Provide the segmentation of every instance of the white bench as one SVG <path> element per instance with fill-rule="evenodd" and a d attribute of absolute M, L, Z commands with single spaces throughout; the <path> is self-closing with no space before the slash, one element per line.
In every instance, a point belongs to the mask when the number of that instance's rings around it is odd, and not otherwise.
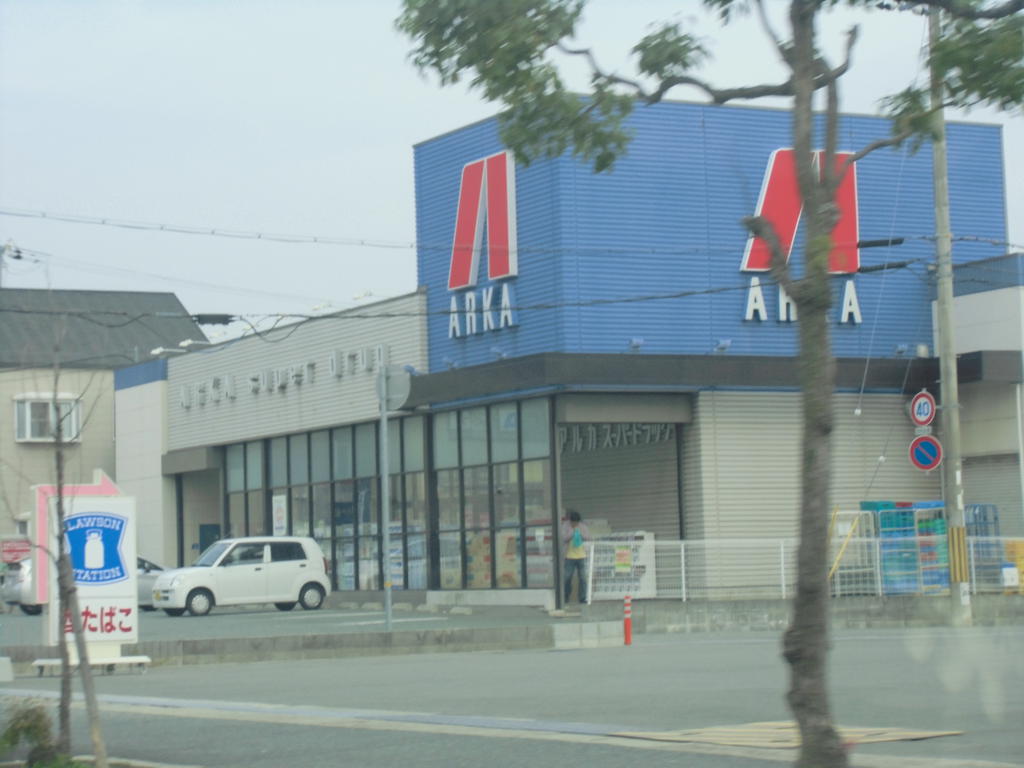
<path fill-rule="evenodd" d="M 119 667 L 125 667 L 144 674 L 151 662 L 151 658 L 143 655 L 133 656 L 101 657 L 89 658 L 89 666 L 95 671 L 99 670 L 106 674 L 111 674 Z M 32 666 L 36 668 L 40 677 L 46 672 L 54 674 L 60 671 L 62 661 L 58 658 L 48 658 L 46 659 L 38 659 L 32 662 Z M 71 663 L 72 670 L 76 670 L 78 666 L 78 661 Z"/>

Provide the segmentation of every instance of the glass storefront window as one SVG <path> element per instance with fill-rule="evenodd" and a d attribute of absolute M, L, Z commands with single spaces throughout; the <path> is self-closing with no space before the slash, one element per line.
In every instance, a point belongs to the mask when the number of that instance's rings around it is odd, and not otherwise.
<path fill-rule="evenodd" d="M 248 502 L 248 508 L 247 512 L 248 522 L 248 536 L 267 535 L 266 510 L 265 493 L 261 490 L 256 491 L 251 491 L 247 494 Z"/>
<path fill-rule="evenodd" d="M 381 588 L 379 569 L 380 547 L 379 537 L 361 537 L 357 540 L 358 554 L 358 588 L 362 590 L 375 590 Z"/>
<path fill-rule="evenodd" d="M 396 536 L 391 538 L 389 543 L 390 547 L 390 553 L 389 560 L 391 571 L 391 578 L 392 586 L 397 589 L 405 588 L 404 571 L 404 550 L 402 537 Z"/>
<path fill-rule="evenodd" d="M 522 459 L 546 457 L 550 454 L 550 427 L 549 404 L 548 399 L 534 399 L 521 402 Z"/>
<path fill-rule="evenodd" d="M 285 437 L 273 438 L 270 442 L 270 483 L 271 487 L 283 487 L 288 485 L 287 443 L 286 438 Z"/>
<path fill-rule="evenodd" d="M 522 463 L 523 477 L 525 521 L 526 525 L 551 525 L 554 518 L 552 507 L 551 488 L 552 484 L 551 471 L 551 462 L 547 460 L 536 460 Z"/>
<path fill-rule="evenodd" d="M 355 537 L 355 523 L 356 519 L 355 500 L 355 485 L 353 481 L 335 483 L 334 490 L 334 504 L 333 511 L 335 535 L 339 537 Z"/>
<path fill-rule="evenodd" d="M 312 487 L 312 535 L 320 542 L 325 553 L 330 549 L 324 546 L 324 542 L 329 540 L 332 534 L 331 513 L 331 488 L 329 484 L 319 484 Z"/>
<path fill-rule="evenodd" d="M 466 528 L 489 528 L 491 523 L 489 481 L 489 472 L 487 466 L 463 469 L 464 495 L 464 515 Z"/>
<path fill-rule="evenodd" d="M 434 464 L 437 469 L 448 468 L 458 466 L 459 461 L 458 450 L 458 411 L 450 411 L 435 415 L 433 424 L 434 428 L 433 440 L 434 444 Z"/>
<path fill-rule="evenodd" d="M 353 471 L 352 430 L 349 426 L 338 429 L 332 430 L 333 452 L 333 479 L 338 480 L 350 479 L 354 476 Z"/>
<path fill-rule="evenodd" d="M 259 441 L 254 441 L 246 444 L 245 449 L 246 477 L 246 490 L 257 490 L 263 488 L 263 443 Z"/>
<path fill-rule="evenodd" d="M 336 570 L 337 588 L 341 590 L 354 590 L 356 587 L 355 568 L 356 570 L 355 539 L 336 539 L 334 550 L 334 559 Z"/>
<path fill-rule="evenodd" d="M 405 475 L 405 501 L 407 537 L 407 557 L 408 589 L 426 589 L 428 584 L 428 561 L 427 538 L 424 532 L 427 530 L 427 511 L 426 475 L 422 472 Z"/>
<path fill-rule="evenodd" d="M 299 536 L 310 536 L 310 513 L 309 486 L 295 486 L 291 488 L 290 498 L 291 525 L 290 530 L 292 535 Z"/>
<path fill-rule="evenodd" d="M 406 523 L 408 531 L 415 533 L 426 531 L 427 527 L 427 519 L 428 505 L 426 489 L 426 478 L 425 473 L 420 472 L 405 475 L 405 497 Z"/>
<path fill-rule="evenodd" d="M 306 434 L 289 436 L 289 459 L 290 471 L 289 480 L 292 485 L 309 483 L 309 460 L 308 439 Z"/>
<path fill-rule="evenodd" d="M 328 482 L 331 478 L 330 436 L 327 431 L 313 432 L 310 438 L 311 462 L 310 466 L 311 474 L 311 482 L 316 483 Z"/>
<path fill-rule="evenodd" d="M 244 448 L 245 447 L 241 444 L 227 446 L 226 453 L 226 489 L 229 493 L 244 490 L 245 485 Z"/>
<path fill-rule="evenodd" d="M 331 486 L 325 483 L 312 486 L 312 534 L 327 559 L 327 575 L 333 584 L 335 567 L 333 559 L 331 518 Z"/>
<path fill-rule="evenodd" d="M 245 518 L 245 493 L 231 493 L 228 498 L 228 526 L 227 537 L 237 537 L 246 535 Z"/>
<path fill-rule="evenodd" d="M 520 520 L 519 465 L 515 463 L 494 465 L 494 502 L 496 526 L 500 527 L 519 526 Z"/>
<path fill-rule="evenodd" d="M 402 456 L 401 445 L 401 419 L 388 419 L 388 468 L 389 474 L 398 473 L 402 471 L 401 460 Z"/>
<path fill-rule="evenodd" d="M 486 408 L 480 407 L 461 411 L 461 462 L 463 466 L 486 464 L 488 460 L 487 445 L 487 431 Z"/>
<path fill-rule="evenodd" d="M 404 502 L 402 490 L 403 490 L 402 475 L 392 475 L 389 479 L 390 509 L 389 520 L 391 524 L 390 532 L 393 536 L 402 534 L 403 529 L 403 510 Z"/>
<path fill-rule="evenodd" d="M 440 530 L 458 530 L 461 526 L 460 505 L 459 470 L 443 470 L 436 473 L 438 504 L 438 518 Z"/>
<path fill-rule="evenodd" d="M 425 418 L 420 416 L 406 418 L 403 422 L 404 437 L 403 446 L 404 464 L 403 468 L 405 472 L 416 472 L 424 470 L 424 434 Z"/>
<path fill-rule="evenodd" d="M 422 534 L 409 534 L 408 539 L 407 561 L 408 571 L 408 588 L 418 590 L 426 589 L 428 584 L 428 568 L 426 536 Z"/>
<path fill-rule="evenodd" d="M 513 461 L 518 458 L 518 420 L 516 402 L 496 405 L 491 407 L 491 462 Z"/>
<path fill-rule="evenodd" d="M 355 432 L 355 464 L 357 477 L 371 477 L 377 474 L 377 469 L 376 425 L 372 423 L 356 425 Z"/>
<path fill-rule="evenodd" d="M 500 530 L 496 533 L 495 546 L 495 558 L 498 588 L 518 588 L 522 586 L 521 565 L 520 533 L 518 529 L 512 530 Z"/>
<path fill-rule="evenodd" d="M 355 506 L 358 526 L 357 535 L 364 536 L 378 533 L 378 522 L 379 518 L 377 496 L 377 484 L 376 479 L 361 479 L 356 481 L 355 492 Z"/>
<path fill-rule="evenodd" d="M 439 540 L 440 558 L 439 562 L 440 574 L 440 586 L 444 589 L 458 589 L 462 587 L 462 566 L 461 533 L 457 532 L 440 533 Z"/>
<path fill-rule="evenodd" d="M 527 588 L 550 588 L 554 586 L 554 561 L 553 557 L 554 547 L 553 531 L 549 525 L 526 528 L 526 554 Z"/>
<path fill-rule="evenodd" d="M 490 588 L 492 584 L 491 561 L 491 531 L 466 531 L 466 587 L 472 589 Z"/>

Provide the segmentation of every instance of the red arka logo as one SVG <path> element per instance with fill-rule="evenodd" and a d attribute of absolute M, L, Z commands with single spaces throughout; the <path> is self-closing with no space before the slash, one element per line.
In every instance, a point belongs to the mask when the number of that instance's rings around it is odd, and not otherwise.
<path fill-rule="evenodd" d="M 515 165 L 511 154 L 506 151 L 466 164 L 462 173 L 448 284 L 449 290 L 459 290 L 476 286 L 485 221 L 487 230 L 488 278 L 494 280 L 517 276 L 515 189 Z"/>
<path fill-rule="evenodd" d="M 794 149 L 779 149 L 772 153 L 765 174 L 755 214 L 766 219 L 773 225 L 787 260 L 792 250 L 803 207 L 798 184 Z M 833 248 L 829 256 L 829 271 L 834 274 L 852 274 L 858 271 L 860 264 L 858 246 L 858 204 L 855 164 L 847 169 L 836 193 L 836 204 L 840 213 L 839 220 L 832 232 Z M 770 249 L 762 238 L 749 238 L 740 271 L 769 271 L 771 263 Z M 834 161 L 838 172 L 852 153 L 836 153 Z M 815 164 L 820 174 L 823 154 L 821 150 L 814 152 Z"/>

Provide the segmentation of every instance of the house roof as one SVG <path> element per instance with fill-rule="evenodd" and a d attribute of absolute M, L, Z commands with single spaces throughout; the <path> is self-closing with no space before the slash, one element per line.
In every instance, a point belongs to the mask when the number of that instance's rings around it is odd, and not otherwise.
<path fill-rule="evenodd" d="M 3 288 L 0 292 L 0 368 L 50 367 L 56 362 L 67 368 L 114 369 L 151 359 L 151 350 L 158 347 L 175 347 L 185 339 L 206 340 L 205 335 L 173 293 Z"/>

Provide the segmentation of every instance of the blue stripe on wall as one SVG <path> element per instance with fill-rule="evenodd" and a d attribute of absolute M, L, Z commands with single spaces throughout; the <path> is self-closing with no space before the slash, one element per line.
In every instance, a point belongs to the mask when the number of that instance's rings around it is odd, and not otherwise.
<path fill-rule="evenodd" d="M 114 385 L 115 391 L 134 387 L 167 379 L 167 359 L 156 359 L 147 362 L 125 368 L 119 369 L 114 372 Z"/>

